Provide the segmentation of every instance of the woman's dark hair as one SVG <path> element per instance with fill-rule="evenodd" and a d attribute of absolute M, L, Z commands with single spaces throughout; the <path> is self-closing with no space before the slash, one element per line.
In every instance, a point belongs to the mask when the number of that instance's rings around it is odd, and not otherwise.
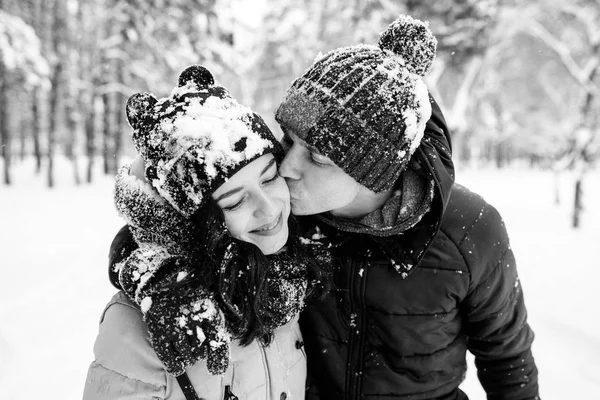
<path fill-rule="evenodd" d="M 266 344 L 270 343 L 275 326 L 273 321 L 281 321 L 281 310 L 273 310 L 274 300 L 267 281 L 273 278 L 271 273 L 274 263 L 289 263 L 293 266 L 288 272 L 289 277 L 307 285 L 306 296 L 311 297 L 321 296 L 328 289 L 325 269 L 313 261 L 308 255 L 298 236 L 298 227 L 294 217 L 290 216 L 288 223 L 290 232 L 287 244 L 287 251 L 274 255 L 265 256 L 258 247 L 252 244 L 232 238 L 227 230 L 223 212 L 214 200 L 210 199 L 194 216 L 198 237 L 195 241 L 198 245 L 194 250 L 194 258 L 197 262 L 198 272 L 195 279 L 199 285 L 214 293 L 226 317 L 231 330 L 235 337 L 239 339 L 242 345 L 247 345 L 255 339 L 261 340 Z"/>

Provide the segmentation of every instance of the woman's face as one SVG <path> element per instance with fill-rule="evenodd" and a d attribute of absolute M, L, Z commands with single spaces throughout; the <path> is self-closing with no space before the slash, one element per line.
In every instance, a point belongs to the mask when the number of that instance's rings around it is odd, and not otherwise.
<path fill-rule="evenodd" d="M 272 154 L 267 154 L 255 160 L 240 170 L 214 192 L 212 196 L 223 211 L 226 225 L 232 237 L 255 245 L 266 255 L 273 254 L 280 250 L 287 241 L 289 232 L 288 227 L 288 219 L 290 212 L 290 198 L 289 191 L 284 179 L 278 173 L 278 167 Z"/>

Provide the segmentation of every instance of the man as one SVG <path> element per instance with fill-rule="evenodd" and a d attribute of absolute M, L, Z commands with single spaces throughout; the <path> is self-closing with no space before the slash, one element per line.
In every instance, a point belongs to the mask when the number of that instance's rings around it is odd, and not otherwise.
<path fill-rule="evenodd" d="M 458 388 L 466 373 L 466 350 L 474 353 L 479 378 L 489 399 L 538 399 L 537 371 L 531 351 L 533 334 L 527 323 L 524 300 L 506 230 L 498 212 L 475 193 L 455 184 L 449 137 L 442 113 L 427 93 L 422 78 L 433 62 L 436 42 L 426 24 L 403 15 L 382 34 L 378 47 L 361 45 L 334 50 L 318 60 L 291 87 L 275 115 L 283 131 L 287 153 L 279 169 L 290 187 L 293 214 L 308 216 L 300 219 L 305 240 L 320 258 L 331 262 L 334 289 L 322 300 L 308 304 L 301 319 L 309 370 L 308 399 L 467 399 Z"/>

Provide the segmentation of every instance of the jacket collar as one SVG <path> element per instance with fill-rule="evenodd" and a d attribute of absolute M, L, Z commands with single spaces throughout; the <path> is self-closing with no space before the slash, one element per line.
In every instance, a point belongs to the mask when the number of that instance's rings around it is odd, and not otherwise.
<path fill-rule="evenodd" d="M 442 219 L 450 198 L 451 189 L 454 183 L 454 165 L 451 158 L 451 143 L 450 134 L 446 122 L 440 109 L 434 99 L 430 96 L 432 107 L 432 115 L 426 126 L 424 137 L 415 154 L 415 159 L 424 174 L 434 182 L 434 196 L 430 211 L 426 214 L 420 222 L 403 234 L 393 237 L 374 239 L 385 253 L 391 260 L 394 267 L 403 278 L 407 277 L 421 261 L 428 248 L 439 231 Z"/>

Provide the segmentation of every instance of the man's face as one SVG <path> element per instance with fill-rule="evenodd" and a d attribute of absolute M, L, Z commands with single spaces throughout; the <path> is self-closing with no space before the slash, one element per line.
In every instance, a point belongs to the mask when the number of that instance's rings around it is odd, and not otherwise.
<path fill-rule="evenodd" d="M 283 127 L 284 135 L 282 143 L 286 151 L 286 155 L 279 168 L 280 175 L 284 177 L 289 187 L 291 198 L 291 212 L 296 215 L 311 215 L 329 211 L 336 215 L 345 215 L 345 211 L 358 196 L 361 186 L 351 177 L 335 164 L 327 157 L 319 153 L 317 149 L 309 145 L 290 129 Z"/>

